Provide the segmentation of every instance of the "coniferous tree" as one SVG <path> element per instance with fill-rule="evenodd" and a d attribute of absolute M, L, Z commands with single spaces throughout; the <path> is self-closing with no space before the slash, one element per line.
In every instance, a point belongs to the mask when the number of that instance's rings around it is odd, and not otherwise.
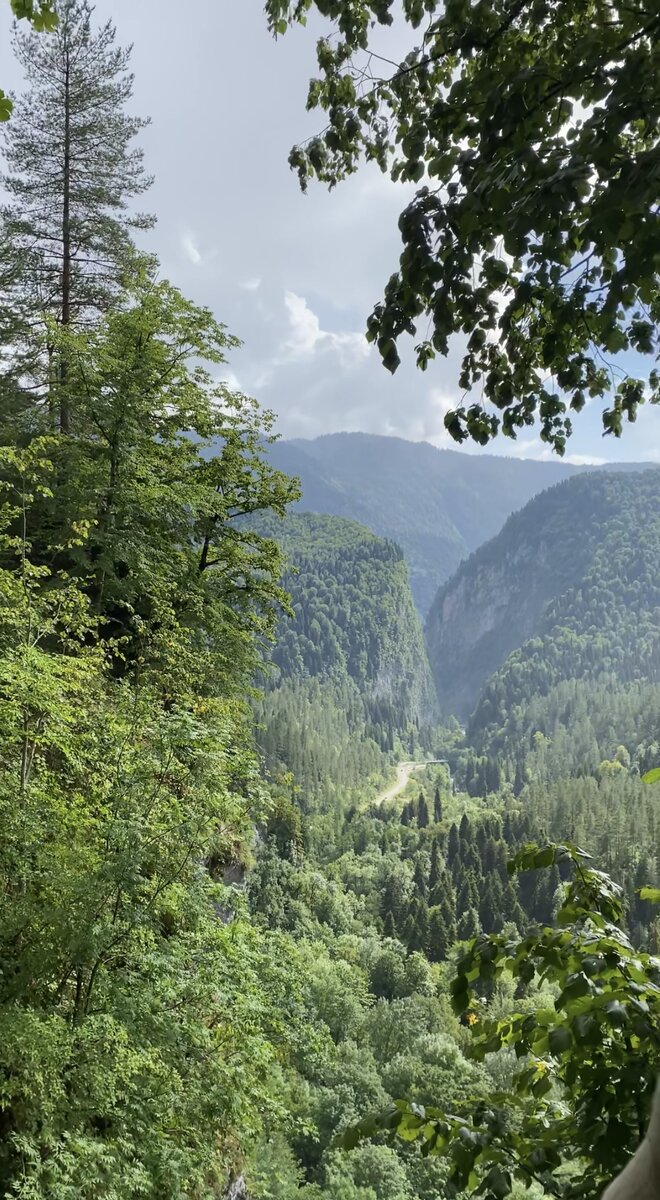
<path fill-rule="evenodd" d="M 447 865 L 451 868 L 456 860 L 459 853 L 460 845 L 459 830 L 454 822 L 450 828 L 447 849 Z"/>
<path fill-rule="evenodd" d="M 477 878 L 472 871 L 467 871 L 463 873 L 457 896 L 457 901 L 456 910 L 459 917 L 469 909 L 473 908 L 478 911 L 480 903 L 480 893 Z"/>
<path fill-rule="evenodd" d="M 2 251 L 0 257 L 1 343 L 10 346 L 23 376 L 27 371 L 39 396 L 49 398 L 53 422 L 64 432 L 71 430 L 73 398 L 67 394 L 65 356 L 56 354 L 48 336 L 48 354 L 42 352 L 47 319 L 62 327 L 81 326 L 109 307 L 122 285 L 127 264 L 135 253 L 131 232 L 151 226 L 153 218 L 131 211 L 128 204 L 148 188 L 151 181 L 144 173 L 141 150 L 131 144 L 146 122 L 125 112 L 134 83 L 128 69 L 131 51 L 115 47 L 115 29 L 110 21 L 97 31 L 92 28 L 92 8 L 87 0 L 58 0 L 58 27 L 51 33 L 16 33 L 14 49 L 26 75 L 27 89 L 6 129 L 4 150 L 8 169 L 3 181 L 9 199 L 2 210 Z"/>
<path fill-rule="evenodd" d="M 437 838 L 432 842 L 431 853 L 431 858 L 428 883 L 429 893 L 433 893 L 439 882 L 440 878 L 440 857 L 438 840 Z"/>
<path fill-rule="evenodd" d="M 424 871 L 419 857 L 416 858 L 413 880 L 416 895 L 426 901 L 428 894 L 428 889 Z"/>
<path fill-rule="evenodd" d="M 437 906 L 429 909 L 428 941 L 426 952 L 430 962 L 441 962 L 446 960 L 450 944 L 448 940 L 448 932 L 441 907 Z"/>
<path fill-rule="evenodd" d="M 440 905 L 440 909 L 446 933 L 446 940 L 447 950 L 448 952 L 457 940 L 457 926 L 455 897 L 452 891 L 448 891 L 447 895 Z"/>
<path fill-rule="evenodd" d="M 475 907 L 470 907 L 462 913 L 458 921 L 457 928 L 457 937 L 459 941 L 467 941 L 477 936 L 480 931 L 480 927 L 478 911 Z"/>
<path fill-rule="evenodd" d="M 426 828 L 429 824 L 429 814 L 427 801 L 424 793 L 420 792 L 418 801 L 417 818 L 419 828 Z"/>
<path fill-rule="evenodd" d="M 436 824 L 441 823 L 443 815 L 442 810 L 442 804 L 439 787 L 440 786 L 436 785 L 434 796 L 434 820 Z"/>
<path fill-rule="evenodd" d="M 429 920 L 427 903 L 422 899 L 416 898 L 412 903 L 409 914 L 404 925 L 404 940 L 409 952 L 426 950 L 428 942 L 429 930 Z"/>
<path fill-rule="evenodd" d="M 391 911 L 386 912 L 383 928 L 383 935 L 387 938 L 396 939 L 398 935 L 397 932 L 394 917 Z"/>

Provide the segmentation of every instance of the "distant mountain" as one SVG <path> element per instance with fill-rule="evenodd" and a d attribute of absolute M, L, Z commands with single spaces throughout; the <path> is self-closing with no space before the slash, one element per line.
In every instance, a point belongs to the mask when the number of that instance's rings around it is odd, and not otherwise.
<path fill-rule="evenodd" d="M 293 616 L 283 618 L 271 658 L 277 669 L 275 683 L 293 679 L 324 678 L 352 680 L 373 714 L 386 715 L 396 728 L 404 728 L 411 722 L 429 722 L 434 715 L 435 697 L 420 621 L 411 597 L 407 568 L 400 548 L 350 519 L 295 512 L 271 529 L 291 563 L 282 583 L 291 596 Z"/>
<path fill-rule="evenodd" d="M 546 695 L 562 681 L 589 679 L 595 682 L 608 676 L 624 683 L 660 678 L 660 470 L 635 473 L 593 472 L 548 489 L 507 520 L 499 535 L 477 550 L 441 589 L 427 618 L 427 646 L 442 709 L 466 717 L 475 709 L 470 728 L 473 739 L 486 731 L 524 723 L 524 711 L 534 697 Z"/>
<path fill-rule="evenodd" d="M 293 615 L 282 617 L 264 695 L 256 710 L 258 745 L 271 772 L 290 770 L 309 798 L 328 804 L 341 789 L 360 788 L 369 776 L 383 772 L 393 751 L 411 753 L 420 742 L 421 731 L 433 724 L 438 710 L 420 620 L 411 596 L 407 567 L 400 548 L 349 519 L 309 513 L 292 513 L 283 521 L 259 521 L 259 530 L 278 539 L 291 565 L 282 581 L 292 600 Z"/>
<path fill-rule="evenodd" d="M 353 518 L 401 546 L 409 567 L 412 592 L 418 610 L 425 616 L 438 589 L 465 557 L 500 530 L 508 516 L 540 491 L 583 470 L 559 461 L 541 462 L 437 449 L 429 443 L 415 443 L 397 438 L 357 433 L 338 433 L 310 440 L 298 439 L 277 442 L 269 451 L 274 465 L 301 478 L 303 494 L 299 509 Z"/>

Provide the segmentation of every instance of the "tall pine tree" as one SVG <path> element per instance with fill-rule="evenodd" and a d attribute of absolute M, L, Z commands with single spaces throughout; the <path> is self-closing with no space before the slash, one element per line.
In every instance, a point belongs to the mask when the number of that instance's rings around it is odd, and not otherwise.
<path fill-rule="evenodd" d="M 15 33 L 15 51 L 26 76 L 27 90 L 17 103 L 5 133 L 4 148 L 7 171 L 2 181 L 9 200 L 3 207 L 0 258 L 0 345 L 10 349 L 16 373 L 31 378 L 33 394 L 48 398 L 52 421 L 62 432 L 69 432 L 74 418 L 65 357 L 56 351 L 48 335 L 49 321 L 62 327 L 85 325 L 110 306 L 122 285 L 125 267 L 134 254 L 132 232 L 153 225 L 153 218 L 130 210 L 130 202 L 148 188 L 151 181 L 144 173 L 142 151 L 132 141 L 147 122 L 125 112 L 134 87 L 129 68 L 130 51 L 115 46 L 115 29 L 110 21 L 97 31 L 92 28 L 92 9 L 87 0 L 58 0 L 58 26 L 51 34 Z"/>

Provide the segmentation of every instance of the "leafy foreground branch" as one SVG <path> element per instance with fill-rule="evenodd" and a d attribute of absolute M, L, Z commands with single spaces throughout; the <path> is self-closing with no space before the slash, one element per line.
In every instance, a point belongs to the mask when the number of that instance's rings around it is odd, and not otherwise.
<path fill-rule="evenodd" d="M 550 1196 L 596 1198 L 625 1164 L 645 1132 L 660 1058 L 660 959 L 635 950 L 621 926 L 623 918 L 622 890 L 606 875 L 587 864 L 590 857 L 573 845 L 526 846 L 509 865 L 512 872 L 558 865 L 572 874 L 554 927 L 539 928 L 521 940 L 502 934 L 476 938 L 460 961 L 452 989 L 454 1007 L 472 1030 L 471 1056 L 480 1060 L 491 1054 L 516 1056 L 511 1088 L 454 1114 L 401 1101 L 389 1112 L 365 1119 L 343 1135 L 344 1147 L 376 1134 L 420 1142 L 423 1155 L 444 1155 L 450 1160 L 452 1184 L 489 1200 L 499 1200 L 511 1194 L 516 1180 L 527 1186 L 536 1181 Z M 484 995 L 505 972 L 517 980 L 519 996 L 539 981 L 556 992 L 555 1006 L 491 1021 Z M 642 889 L 642 899 L 659 899 L 653 889 Z"/>
<path fill-rule="evenodd" d="M 376 343 L 386 369 L 397 370 L 401 338 L 413 336 L 418 367 L 449 352 L 451 337 L 458 334 L 465 349 L 458 385 L 463 394 L 444 420 L 451 437 L 485 444 L 500 431 L 509 437 L 538 421 L 541 438 L 562 455 L 573 421 L 591 397 L 604 397 L 603 432 L 620 436 L 625 418 L 634 421 L 640 402 L 659 400 L 657 372 L 612 358 L 623 350 L 653 356 L 657 348 L 659 301 L 657 264 L 659 124 L 658 53 L 660 22 L 657 6 L 640 0 L 623 5 L 610 0 L 402 0 L 266 0 L 270 31 L 280 34 L 315 10 L 333 23 L 330 33 L 317 44 L 318 77 L 311 80 L 306 107 L 320 111 L 321 133 L 291 151 L 290 162 L 304 188 L 312 177 L 332 187 L 356 171 L 362 160 L 373 161 L 394 180 L 420 186 L 398 218 L 403 252 L 368 323 L 368 339 Z M 388 59 L 384 31 L 397 17 L 397 33 Z M 408 30 L 409 51 L 401 48 Z"/>

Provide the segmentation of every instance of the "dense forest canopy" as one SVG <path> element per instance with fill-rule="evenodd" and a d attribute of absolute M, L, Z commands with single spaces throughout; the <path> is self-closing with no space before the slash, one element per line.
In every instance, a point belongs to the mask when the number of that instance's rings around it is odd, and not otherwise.
<path fill-rule="evenodd" d="M 562 679 L 614 674 L 621 679 L 657 678 L 658 592 L 655 583 L 660 495 L 660 473 L 655 469 L 639 474 L 597 471 L 546 490 L 508 520 L 497 537 L 478 549 L 438 593 L 427 621 L 427 643 L 440 699 L 445 710 L 469 717 L 478 700 L 473 729 L 511 717 L 537 693 L 544 693 Z"/>
<path fill-rule="evenodd" d="M 639 1142 L 660 1064 L 660 876 L 657 811 L 660 757 L 659 598 L 660 475 L 656 472 L 574 474 L 568 467 L 485 459 L 469 474 L 459 456 L 358 435 L 276 443 L 273 414 L 223 380 L 238 342 L 212 312 L 184 296 L 135 238 L 153 226 L 134 206 L 148 188 L 131 100 L 130 55 L 85 0 L 11 1 L 20 26 L 15 46 L 26 80 L 3 135 L 5 200 L 0 216 L 0 1189 L 7 1200 L 415 1200 L 596 1199 Z M 616 170 L 590 179 L 540 240 L 483 261 L 485 289 L 461 290 L 457 313 L 481 335 L 492 311 L 488 287 L 519 292 L 521 267 L 536 273 L 529 313 L 505 317 L 508 351 L 529 339 L 515 381 L 521 405 L 494 377 L 491 392 L 512 432 L 531 415 L 528 386 L 541 356 L 549 369 L 567 344 L 544 342 L 562 304 L 592 302 L 542 266 L 567 236 L 591 237 L 616 196 L 640 237 L 617 259 L 621 225 L 607 222 L 585 285 L 603 282 L 592 342 L 606 348 L 636 292 L 652 311 L 647 190 L 628 200 L 634 170 L 655 151 L 650 119 L 625 106 L 633 66 L 645 97 L 654 19 L 640 31 L 634 2 L 619 22 L 630 42 L 601 76 L 575 85 L 593 109 L 569 138 L 561 105 L 517 194 L 541 213 L 553 194 L 543 171 L 554 154 L 562 189 L 576 150 L 601 133 Z M 596 59 L 616 34 L 595 24 L 612 6 L 522 2 L 445 5 L 404 0 L 409 25 L 428 19 L 423 55 L 396 69 L 388 103 L 419 116 L 448 69 L 459 92 L 434 107 L 432 138 L 474 135 L 472 105 L 501 74 L 501 102 L 548 96 L 529 46 L 532 15 L 553 70 Z M 314 94 L 332 118 L 325 140 L 296 161 L 322 175 L 354 168 L 354 145 L 329 141 L 347 118 L 334 88 L 350 90 L 349 50 L 391 14 L 389 0 L 319 0 L 315 7 L 342 26 Z M 504 161 L 494 133 L 509 118 L 498 100 L 460 165 L 464 184 Z M 462 187 L 441 200 L 457 229 L 446 258 L 458 288 L 462 260 L 481 252 Z M 398 173 L 415 177 L 430 145 L 413 125 L 403 133 Z M 566 414 L 541 396 L 546 437 L 561 450 Z M 422 608 L 442 581 L 426 627 L 443 722 L 408 573 Z M 278 33 L 314 4 L 268 3 Z M 600 390 L 578 331 L 566 361 Z M 513 154 L 542 117 L 529 111 L 511 132 Z M 548 14 L 573 17 L 562 59 Z M 459 413 L 454 431 L 485 437 L 492 430 Z M 611 411 L 634 413 L 635 388 L 626 384 Z M 492 199 L 497 220 L 512 182 L 503 178 Z M 648 348 L 635 316 L 620 335 Z M 468 355 L 493 355 L 495 343 L 478 336 Z M 509 234 L 524 238 L 523 203 Z M 616 103 L 626 118 L 614 137 Z"/>
<path fill-rule="evenodd" d="M 315 10 L 331 24 L 317 44 L 318 75 L 310 81 L 306 107 L 319 111 L 319 133 L 291 151 L 290 162 L 304 189 L 312 177 L 332 187 L 356 171 L 363 159 L 374 161 L 394 180 L 420 185 L 398 220 L 404 250 L 368 323 L 368 333 L 390 372 L 399 365 L 398 343 L 403 334 L 413 336 L 418 367 L 447 352 L 454 334 L 467 341 L 458 383 L 464 398 L 448 412 L 444 424 L 453 438 L 487 444 L 499 431 L 510 437 L 538 422 L 541 438 L 562 455 L 576 415 L 591 398 L 605 399 L 603 431 L 619 436 L 642 402 L 659 400 L 657 371 L 616 362 L 621 350 L 654 357 L 658 341 L 658 136 L 660 105 L 657 80 L 660 16 L 646 1 L 585 0 L 402 0 L 266 0 L 269 29 L 278 36 Z M 379 34 L 394 23 L 408 33 L 406 53 Z"/>

